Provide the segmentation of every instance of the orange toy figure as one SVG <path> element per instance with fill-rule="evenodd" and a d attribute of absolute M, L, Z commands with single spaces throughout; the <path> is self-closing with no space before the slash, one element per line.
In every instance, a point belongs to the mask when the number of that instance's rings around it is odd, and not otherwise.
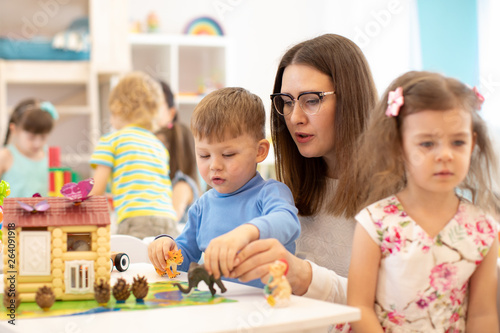
<path fill-rule="evenodd" d="M 266 296 L 267 302 L 272 306 L 278 305 L 281 306 L 287 305 L 290 298 L 291 292 L 291 287 L 288 281 L 285 277 L 288 271 L 288 264 L 285 259 L 281 259 L 275 261 L 269 268 L 270 277 L 267 284 L 264 289 L 264 292 Z"/>
<path fill-rule="evenodd" d="M 179 275 L 180 273 L 181 272 L 177 272 L 177 265 L 178 265 L 182 264 L 183 260 L 183 255 L 182 257 L 181 249 L 176 250 L 178 251 L 172 250 L 168 252 L 168 257 L 166 261 L 167 264 L 166 271 L 162 271 L 161 269 L 155 267 L 156 271 L 160 276 L 165 276 L 163 275 L 167 274 L 169 278 L 173 278 Z"/>

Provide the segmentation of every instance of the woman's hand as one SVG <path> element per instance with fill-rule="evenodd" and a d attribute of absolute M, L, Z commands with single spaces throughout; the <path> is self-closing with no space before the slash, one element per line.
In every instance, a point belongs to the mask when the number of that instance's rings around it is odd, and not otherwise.
<path fill-rule="evenodd" d="M 298 258 L 287 251 L 285 247 L 276 239 L 263 239 L 252 242 L 245 247 L 238 254 L 235 261 L 235 268 L 231 273 L 230 277 L 239 279 L 240 281 L 245 282 L 255 279 L 260 278 L 263 283 L 267 283 L 269 276 L 269 265 L 280 259 L 284 259 L 288 262 L 289 268 L 287 275 L 287 279 L 292 287 L 292 292 L 296 295 L 302 295 L 306 293 L 311 282 L 312 276 L 312 269 L 308 262 Z"/>
<path fill-rule="evenodd" d="M 148 255 L 150 260 L 154 267 L 165 271 L 166 267 L 166 260 L 168 256 L 168 252 L 171 250 L 177 250 L 177 246 L 174 240 L 169 237 L 162 237 L 155 240 L 149 244 L 148 249 Z"/>

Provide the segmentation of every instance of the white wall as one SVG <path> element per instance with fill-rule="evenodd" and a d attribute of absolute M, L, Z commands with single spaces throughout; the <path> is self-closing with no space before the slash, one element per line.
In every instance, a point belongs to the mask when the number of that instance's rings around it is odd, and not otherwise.
<path fill-rule="evenodd" d="M 262 98 L 267 108 L 270 106 L 269 95 L 272 91 L 273 82 L 278 62 L 287 48 L 301 41 L 325 33 L 335 33 L 343 35 L 357 42 L 365 53 L 371 66 L 380 94 L 396 76 L 410 69 L 418 69 L 420 62 L 419 49 L 412 49 L 413 32 L 416 14 L 410 10 L 414 0 L 353 0 L 349 1 L 333 0 L 314 0 L 310 1 L 292 0 L 217 0 L 213 1 L 193 0 L 188 2 L 157 0 L 131 0 L 131 20 L 143 20 L 151 10 L 155 10 L 160 18 L 161 30 L 168 33 L 181 33 L 188 22 L 196 16 L 207 15 L 211 16 L 220 22 L 229 40 L 229 62 L 228 85 L 244 87 L 257 94 Z"/>
<path fill-rule="evenodd" d="M 482 110 L 483 117 L 486 119 L 491 128 L 496 140 L 496 152 L 500 156 L 500 44 L 498 40 L 500 33 L 500 21 L 497 16 L 500 12 L 500 1 L 496 0 L 478 0 L 479 43 L 480 79 L 480 90 L 485 98 Z"/>
<path fill-rule="evenodd" d="M 229 41 L 229 63 L 228 86 L 241 86 L 259 95 L 263 100 L 268 110 L 270 106 L 269 95 L 272 91 L 276 68 L 281 57 L 287 48 L 303 40 L 325 33 L 336 33 L 351 39 L 360 46 L 369 62 L 379 94 L 383 92 L 392 80 L 406 71 L 421 69 L 421 55 L 420 51 L 416 0 L 308 0 L 192 0 L 183 2 L 171 0 L 131 0 L 131 19 L 143 20 L 151 10 L 155 10 L 160 17 L 162 32 L 173 33 L 181 33 L 188 22 L 195 17 L 205 15 L 211 16 L 220 22 Z M 478 0 L 479 19 L 480 88 L 486 99 L 482 113 L 500 142 L 500 45 L 497 40 L 500 33 L 500 22 L 497 18 L 500 11 L 500 0 Z"/>

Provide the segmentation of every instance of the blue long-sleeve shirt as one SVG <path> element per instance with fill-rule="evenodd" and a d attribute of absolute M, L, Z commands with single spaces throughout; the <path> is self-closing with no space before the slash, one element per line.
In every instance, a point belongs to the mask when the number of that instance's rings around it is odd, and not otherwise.
<path fill-rule="evenodd" d="M 177 246 L 181 249 L 184 259 L 183 264 L 177 268 L 186 272 L 191 262 L 198 262 L 211 240 L 228 232 L 241 225 L 248 223 L 256 226 L 260 233 L 260 239 L 275 238 L 281 242 L 289 252 L 295 254 L 295 241 L 300 234 L 300 223 L 297 216 L 297 212 L 291 192 L 287 186 L 274 180 L 265 180 L 258 174 L 237 191 L 227 194 L 220 193 L 213 189 L 207 192 L 190 207 L 188 214 L 188 221 L 183 231 L 176 239 Z M 262 285 L 258 283 L 247 283 L 251 285 Z"/>

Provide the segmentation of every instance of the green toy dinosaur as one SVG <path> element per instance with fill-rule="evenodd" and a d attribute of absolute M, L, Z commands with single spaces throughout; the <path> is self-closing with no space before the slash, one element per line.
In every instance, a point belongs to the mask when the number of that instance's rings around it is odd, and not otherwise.
<path fill-rule="evenodd" d="M 174 283 L 179 289 L 182 293 L 189 294 L 193 288 L 197 287 L 200 281 L 204 281 L 208 286 L 210 290 L 212 296 L 215 296 L 216 291 L 213 284 L 217 284 L 221 290 L 221 294 L 227 291 L 227 290 L 220 279 L 214 279 L 213 275 L 209 275 L 204 266 L 199 264 L 195 262 L 192 262 L 189 267 L 188 272 L 188 289 L 184 288 L 180 283 Z"/>

